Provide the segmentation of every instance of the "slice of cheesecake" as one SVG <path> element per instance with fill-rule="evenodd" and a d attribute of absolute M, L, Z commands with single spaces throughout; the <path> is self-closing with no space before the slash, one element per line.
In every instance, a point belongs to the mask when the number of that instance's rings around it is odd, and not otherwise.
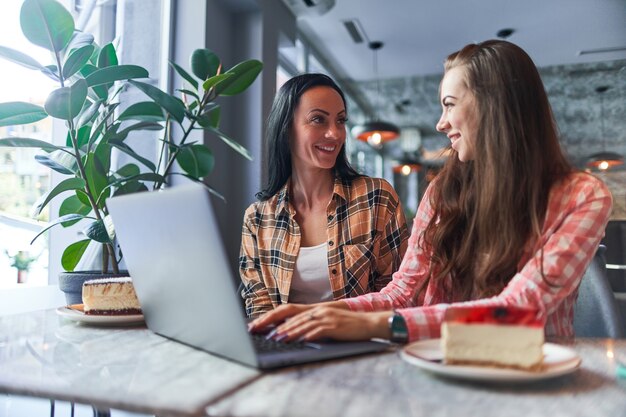
<path fill-rule="evenodd" d="M 141 314 L 141 307 L 137 297 L 130 277 L 120 277 L 118 278 L 108 278 L 91 280 L 84 282 L 82 290 L 83 305 L 84 313 L 91 315 L 122 315 Z"/>
<path fill-rule="evenodd" d="M 526 370 L 541 370 L 543 361 L 544 327 L 544 321 L 538 318 L 538 310 L 529 308 L 515 307 L 452 307 L 447 310 L 441 329 L 442 350 L 445 364 L 464 364 L 514 368 Z"/>

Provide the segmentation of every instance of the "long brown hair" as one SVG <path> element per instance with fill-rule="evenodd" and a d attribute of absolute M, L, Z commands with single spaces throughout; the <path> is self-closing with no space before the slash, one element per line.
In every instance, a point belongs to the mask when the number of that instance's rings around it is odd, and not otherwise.
<path fill-rule="evenodd" d="M 462 163 L 453 150 L 436 180 L 430 201 L 436 213 L 422 235 L 421 244 L 431 248 L 432 255 L 430 278 L 442 282 L 449 273 L 452 278 L 452 288 L 448 288 L 454 301 L 492 296 L 500 292 L 515 274 L 525 249 L 530 250 L 538 241 L 546 211 L 549 191 L 554 183 L 571 173 L 573 169 L 560 147 L 556 123 L 540 76 L 531 58 L 518 46 L 506 41 L 492 40 L 469 45 L 447 57 L 445 71 L 462 66 L 465 73 L 464 80 L 475 99 L 479 119 L 476 139 L 474 145 L 474 160 Z"/>

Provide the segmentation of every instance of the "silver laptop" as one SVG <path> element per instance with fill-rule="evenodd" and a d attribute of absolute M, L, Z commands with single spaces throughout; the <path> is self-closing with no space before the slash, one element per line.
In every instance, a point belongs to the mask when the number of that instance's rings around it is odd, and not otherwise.
<path fill-rule="evenodd" d="M 145 192 L 110 198 L 107 205 L 115 226 L 117 236 L 149 329 L 160 335 L 229 359 L 258 368 L 267 369 L 385 350 L 389 344 L 372 341 L 364 342 L 339 342 L 283 344 L 276 346 L 262 335 L 251 335 L 247 329 L 247 320 L 229 263 L 226 256 L 208 192 L 201 184 L 190 184 L 158 192 Z"/>

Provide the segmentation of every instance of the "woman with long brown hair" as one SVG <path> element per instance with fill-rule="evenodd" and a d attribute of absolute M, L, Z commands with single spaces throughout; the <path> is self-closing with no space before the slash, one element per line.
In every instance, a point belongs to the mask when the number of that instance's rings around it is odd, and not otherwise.
<path fill-rule="evenodd" d="M 604 184 L 591 175 L 575 170 L 569 163 L 559 145 L 557 127 L 539 74 L 530 57 L 519 47 L 506 41 L 492 40 L 467 46 L 447 58 L 440 93 L 442 115 L 436 127 L 450 139 L 451 154 L 443 169 L 426 191 L 416 216 L 407 252 L 391 283 L 379 292 L 316 306 L 285 305 L 250 324 L 253 331 L 293 316 L 277 328 L 277 337 L 289 340 L 301 338 L 308 340 L 324 337 L 353 340 L 392 336 L 391 325 L 405 324 L 406 341 L 439 336 L 440 326 L 446 311 L 452 305 L 524 306 L 537 309 L 545 321 L 547 336 L 573 336 L 573 308 L 581 278 L 592 258 L 603 235 L 611 208 L 611 196 Z"/>

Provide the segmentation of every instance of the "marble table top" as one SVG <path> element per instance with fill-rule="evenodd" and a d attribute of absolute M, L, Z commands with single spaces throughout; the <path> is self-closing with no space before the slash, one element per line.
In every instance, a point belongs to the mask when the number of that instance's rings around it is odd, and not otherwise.
<path fill-rule="evenodd" d="M 529 383 L 490 383 L 466 382 L 435 376 L 402 360 L 398 352 L 394 352 L 279 371 L 265 376 L 208 408 L 207 413 L 211 415 L 230 416 L 314 417 L 319 416 L 356 417 L 379 416 L 482 416 L 509 416 L 513 417 L 546 416 L 552 417 L 593 416 L 626 417 L 626 379 L 617 378 L 615 356 L 616 352 L 626 358 L 626 340 L 579 339 L 574 342 L 563 343 L 573 348 L 582 358 L 582 366 L 572 374 L 553 379 Z"/>
<path fill-rule="evenodd" d="M 115 328 L 93 327 L 67 321 L 57 316 L 54 309 L 10 316 L 0 316 L 0 392 L 86 403 L 102 409 L 111 408 L 158 415 L 194 416 L 201 415 L 230 416 L 339 416 L 496 416 L 595 416 L 626 417 L 626 379 L 618 378 L 615 357 L 626 358 L 626 340 L 582 339 L 562 343 L 575 350 L 582 359 L 582 367 L 570 375 L 532 383 L 491 383 L 463 382 L 433 375 L 402 360 L 398 351 L 394 351 L 283 369 L 264 373 L 163 338 L 142 327 Z"/>
<path fill-rule="evenodd" d="M 0 391 L 91 404 L 101 408 L 113 408 L 152 414 L 193 415 L 202 414 L 207 405 L 261 375 L 258 371 L 211 355 L 156 335 L 144 327 L 94 327 L 67 321 L 57 316 L 54 310 L 49 310 L 10 316 L 0 316 Z"/>

